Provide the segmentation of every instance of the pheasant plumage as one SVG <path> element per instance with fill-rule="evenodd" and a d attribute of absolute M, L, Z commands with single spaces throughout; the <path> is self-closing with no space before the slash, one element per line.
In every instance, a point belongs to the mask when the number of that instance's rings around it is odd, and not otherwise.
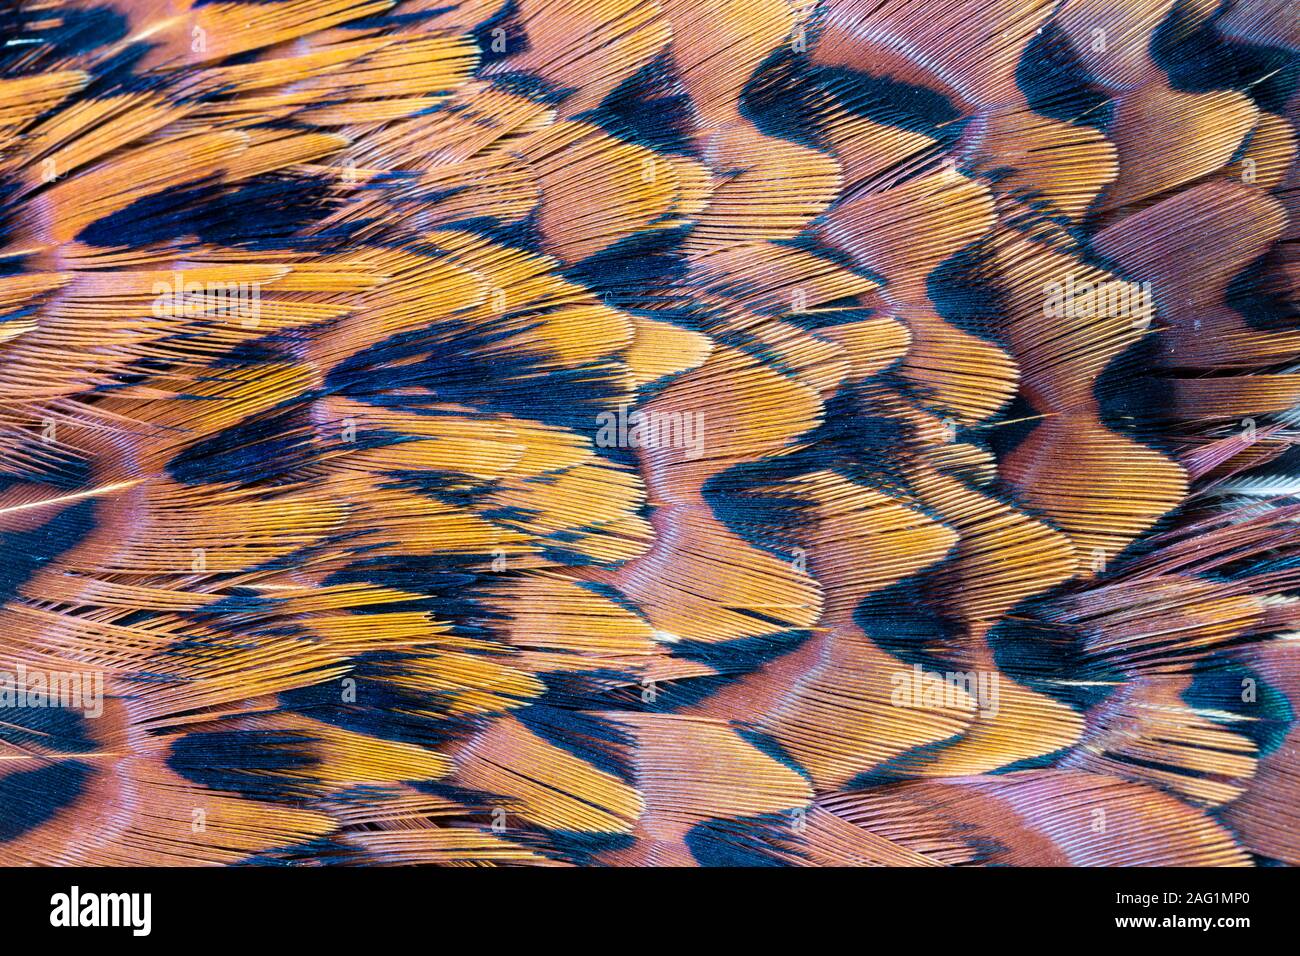
<path fill-rule="evenodd" d="M 1297 480 L 1300 24 L 1286 0 L 593 0 L 30 0 L 0 0 L 0 670 L 5 672 L 0 864 L 377 864 L 1232 865 L 1300 863 L 1300 484 Z M 57 706 L 58 674 L 103 682 L 97 706 Z"/>

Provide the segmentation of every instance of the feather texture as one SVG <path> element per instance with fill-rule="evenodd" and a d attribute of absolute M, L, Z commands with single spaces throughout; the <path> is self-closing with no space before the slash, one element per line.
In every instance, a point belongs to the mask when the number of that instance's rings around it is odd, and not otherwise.
<path fill-rule="evenodd" d="M 0 864 L 882 865 L 887 866 L 1300 864 L 1300 543 L 1300 326 L 1296 325 L 1300 39 L 1286 5 L 1272 0 L 819 0 L 477 0 L 449 5 L 421 0 L 18 0 L 0 16 Z"/>

